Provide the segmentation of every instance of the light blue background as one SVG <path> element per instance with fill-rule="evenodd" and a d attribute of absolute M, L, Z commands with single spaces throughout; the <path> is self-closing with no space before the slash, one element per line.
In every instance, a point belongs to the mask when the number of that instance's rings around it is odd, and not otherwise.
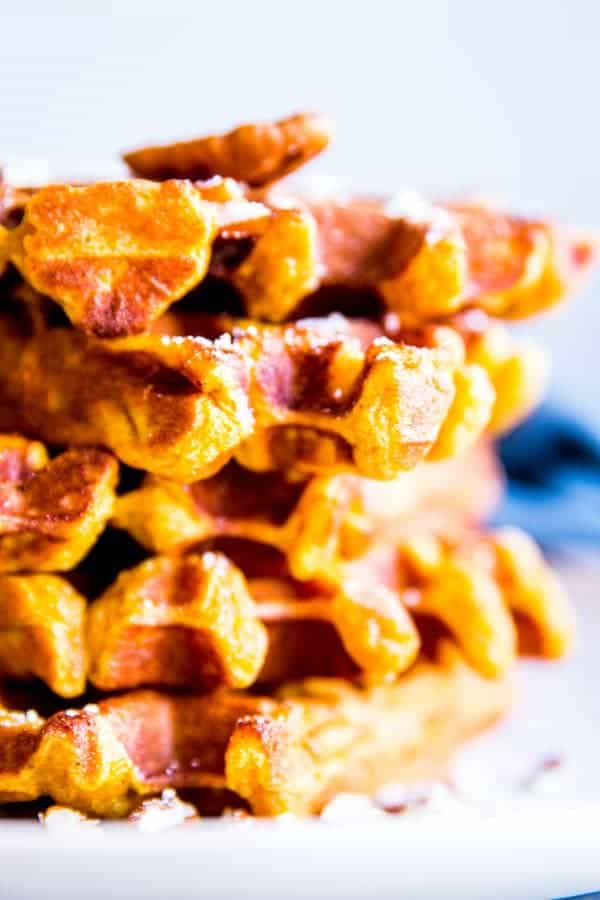
<path fill-rule="evenodd" d="M 600 3 L 593 0 L 504 0 L 500 3 L 432 0 L 349 2 L 182 2 L 67 3 L 0 4 L 0 159 L 48 158 L 62 174 L 88 173 L 96 167 L 108 172 L 118 149 L 227 127 L 243 119 L 268 118 L 306 107 L 327 111 L 338 122 L 336 143 L 312 171 L 343 175 L 362 189 L 390 190 L 411 184 L 438 193 L 473 191 L 498 194 L 522 210 L 550 214 L 600 228 L 599 124 L 600 110 Z M 554 392 L 600 424 L 597 378 L 600 280 L 568 309 L 526 328 L 544 339 L 554 355 Z"/>

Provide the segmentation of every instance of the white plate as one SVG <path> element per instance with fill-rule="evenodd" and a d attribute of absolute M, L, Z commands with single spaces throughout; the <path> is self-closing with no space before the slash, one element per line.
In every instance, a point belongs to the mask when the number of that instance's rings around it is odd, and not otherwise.
<path fill-rule="evenodd" d="M 469 799 L 437 815 L 376 818 L 361 816 L 326 822 L 204 822 L 150 834 L 122 824 L 55 833 L 29 822 L 0 822 L 0 898 L 62 897 L 66 900 L 90 898 L 245 898 L 389 898 L 557 898 L 600 889 L 600 655 L 600 566 L 589 563 L 569 567 L 565 574 L 580 614 L 582 644 L 575 658 L 563 664 L 529 663 L 523 667 L 524 698 L 510 721 L 466 750 L 457 767 L 458 783 Z M 537 783 L 537 791 L 517 791 L 543 758 L 556 755 L 563 757 L 565 765 Z"/>

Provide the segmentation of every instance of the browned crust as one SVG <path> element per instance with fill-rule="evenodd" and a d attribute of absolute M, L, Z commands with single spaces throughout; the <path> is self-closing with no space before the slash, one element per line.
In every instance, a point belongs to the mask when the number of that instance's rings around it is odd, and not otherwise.
<path fill-rule="evenodd" d="M 202 279 L 207 271 L 216 224 L 210 204 L 204 203 L 192 185 L 186 182 L 168 182 L 158 185 L 147 182 L 131 181 L 78 186 L 62 185 L 45 187 L 36 192 L 26 205 L 23 223 L 10 234 L 8 247 L 11 260 L 35 289 L 59 302 L 71 320 L 85 330 L 106 337 L 137 333 Z"/>
<path fill-rule="evenodd" d="M 242 262 L 219 271 L 220 276 L 229 278 L 243 297 L 249 315 L 274 322 L 294 317 L 307 301 L 316 309 L 329 311 L 332 304 L 343 313 L 362 297 L 362 307 L 377 315 L 378 303 L 400 316 L 405 325 L 438 320 L 465 309 L 478 308 L 498 317 L 523 318 L 551 307 L 573 292 L 598 255 L 595 236 L 559 226 L 551 222 L 519 217 L 477 201 L 434 205 L 398 197 L 384 201 L 362 198 L 314 200 L 281 196 L 257 195 L 271 207 L 271 217 Z"/>
<path fill-rule="evenodd" d="M 13 319 L 7 314 L 0 324 L 3 339 L 0 348 L 0 392 L 2 396 L 1 427 L 33 433 L 52 443 L 76 445 L 102 444 L 112 449 L 122 460 L 135 467 L 151 469 L 182 481 L 203 477 L 222 466 L 255 425 L 248 401 L 248 362 L 231 347 L 191 339 L 166 343 L 156 336 L 132 338 L 116 342 L 99 342 L 70 329 L 57 328 L 28 337 L 16 331 Z"/>
<path fill-rule="evenodd" d="M 110 453 L 96 448 L 74 448 L 49 461 L 42 445 L 14 435 L 0 435 L 0 572 L 37 571 L 63 571 L 71 569 L 84 557 L 103 530 L 113 511 L 118 470 L 118 463 Z"/>
<path fill-rule="evenodd" d="M 373 792 L 389 781 L 407 782 L 443 771 L 460 742 L 493 723 L 508 707 L 512 694 L 510 677 L 488 683 L 472 672 L 450 645 L 442 645 L 437 663 L 420 662 L 395 684 L 370 690 L 366 704 L 359 693 L 345 683 L 312 680 L 279 692 L 289 705 L 280 719 L 255 713 L 239 721 L 226 749 L 226 784 L 244 798 L 256 815 L 269 816 L 291 812 L 302 815 L 318 813 L 331 798 L 343 791 Z"/>
<path fill-rule="evenodd" d="M 259 680 L 278 681 L 313 674 L 352 674 L 352 669 L 339 653 L 342 647 L 354 666 L 371 682 L 388 679 L 408 668 L 423 638 L 423 622 L 433 620 L 452 636 L 473 668 L 486 677 L 498 677 L 510 667 L 517 651 L 514 617 L 529 622 L 533 639 L 530 649 L 553 659 L 571 650 L 574 634 L 573 615 L 561 585 L 533 542 L 521 532 L 509 530 L 486 534 L 463 532 L 461 537 L 446 538 L 415 532 L 396 547 L 376 545 L 365 555 L 345 565 L 338 587 L 326 590 L 276 577 L 253 578 L 248 582 L 257 606 L 257 613 L 269 626 L 269 651 Z"/>

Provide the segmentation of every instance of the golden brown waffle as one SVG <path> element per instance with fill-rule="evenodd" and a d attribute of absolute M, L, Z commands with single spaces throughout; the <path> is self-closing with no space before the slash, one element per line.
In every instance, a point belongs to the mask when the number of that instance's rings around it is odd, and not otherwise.
<path fill-rule="evenodd" d="M 408 599 L 408 606 L 414 614 L 438 617 L 455 636 L 471 664 L 490 674 L 502 668 L 505 657 L 499 641 L 494 635 L 496 601 L 492 602 L 491 581 L 495 584 L 505 606 L 519 621 L 523 619 L 535 629 L 535 650 L 547 658 L 559 658 L 573 647 L 575 626 L 573 612 L 559 580 L 553 570 L 545 561 L 535 542 L 519 529 L 504 528 L 491 533 L 475 532 L 464 534 L 456 541 L 424 535 L 405 540 L 400 547 L 400 565 L 395 569 L 401 584 L 418 587 L 413 600 Z M 369 558 L 352 564 L 360 569 Z M 486 588 L 482 575 L 489 584 Z"/>
<path fill-rule="evenodd" d="M 553 305 L 571 293 L 596 256 L 594 238 L 544 221 L 522 219 L 477 202 L 433 206 L 413 198 L 320 200 L 252 193 L 231 178 L 218 178 L 210 182 L 169 181 L 158 184 L 142 180 L 44 187 L 33 193 L 22 192 L 10 202 L 23 204 L 23 220 L 9 232 L 0 225 L 0 271 L 10 259 L 32 287 L 58 301 L 74 324 L 86 331 L 104 337 L 126 336 L 147 330 L 160 314 L 210 275 L 233 286 L 250 317 L 276 323 L 314 312 L 362 313 L 376 319 L 383 307 L 399 315 L 406 326 L 441 319 L 465 309 L 478 308 L 498 317 L 522 318 Z M 195 298 L 199 312 L 220 294 L 210 287 Z"/>
<path fill-rule="evenodd" d="M 397 683 L 365 690 L 338 680 L 316 679 L 282 688 L 271 698 L 219 691 L 208 696 L 169 696 L 150 691 L 133 692 L 78 709 L 59 712 L 46 721 L 34 713 L 6 712 L 0 719 L 0 801 L 9 803 L 49 796 L 56 802 L 96 815 L 116 817 L 127 815 L 140 796 L 156 793 L 167 787 L 228 788 L 247 801 L 255 815 L 270 816 L 288 812 L 299 814 L 317 813 L 335 793 L 344 790 L 373 790 L 389 780 L 408 780 L 441 771 L 460 742 L 496 720 L 506 709 L 511 697 L 510 680 L 489 681 L 474 673 L 451 645 L 442 644 L 435 662 L 421 661 Z"/>
<path fill-rule="evenodd" d="M 375 341 L 385 345 L 385 338 L 400 346 L 443 349 L 455 361 L 453 402 L 427 458 L 438 460 L 454 456 L 467 450 L 487 426 L 495 432 L 511 427 L 537 403 L 544 389 L 546 372 L 545 356 L 536 346 L 514 340 L 503 326 L 478 313 L 451 318 L 446 326 L 426 326 L 415 329 L 403 328 L 396 316 L 387 316 L 382 324 L 334 315 L 321 319 L 300 320 L 293 327 L 307 334 L 314 330 L 317 344 L 319 333 L 326 334 L 329 328 L 345 338 L 344 352 L 337 361 L 328 385 L 321 389 L 321 394 L 331 393 L 334 379 L 347 370 L 352 373 L 351 343 L 367 350 Z M 258 430 L 243 446 L 237 456 L 244 466 L 255 471 L 267 471 L 272 469 L 329 471 L 333 468 L 348 470 L 347 453 L 340 441 L 320 431 L 279 425 L 275 428 Z M 249 330 L 274 335 L 274 330 L 224 316 L 209 317 L 192 313 L 171 312 L 160 319 L 154 327 L 156 333 L 174 337 L 228 333 L 238 340 Z"/>
<path fill-rule="evenodd" d="M 161 313 L 200 282 L 208 270 L 215 238 L 238 241 L 263 232 L 274 214 L 263 204 L 246 199 L 244 188 L 230 179 L 220 179 L 196 186 L 184 181 L 171 181 L 160 184 L 143 181 L 102 182 L 88 185 L 53 185 L 30 191 L 5 191 L 5 213 L 0 212 L 9 230 L 0 225 L 0 275 L 8 260 L 14 264 L 30 286 L 58 302 L 74 324 L 84 331 L 104 337 L 127 336 L 145 331 Z"/>
<path fill-rule="evenodd" d="M 341 563 L 362 553 L 372 538 L 398 539 L 414 528 L 448 533 L 485 520 L 501 494 L 502 478 L 493 451 L 488 444 L 480 444 L 463 454 L 442 462 L 424 464 L 390 482 L 376 482 L 349 474 L 317 475 L 301 480 L 283 472 L 253 473 L 232 461 L 213 477 L 186 486 L 154 475 L 146 476 L 140 488 L 118 497 L 112 523 L 128 532 L 151 553 L 166 553 L 185 550 L 216 538 L 243 539 L 274 547 L 285 555 L 291 574 L 299 580 L 316 579 L 329 582 L 337 580 Z"/>
<path fill-rule="evenodd" d="M 340 639 L 356 665 L 345 664 L 349 671 L 359 666 L 375 677 L 388 677 L 406 668 L 415 658 L 419 642 L 417 631 L 399 596 L 390 592 L 369 590 L 363 585 L 327 589 L 314 585 L 307 586 L 285 577 L 245 580 L 240 571 L 222 555 L 209 552 L 180 558 L 156 557 L 124 573 L 89 609 L 90 680 L 103 691 L 148 684 L 187 686 L 206 690 L 220 684 L 242 688 L 260 678 L 264 662 L 270 681 L 277 669 L 277 681 L 295 671 L 296 659 L 288 654 L 276 661 L 268 658 L 269 638 L 262 621 L 277 626 L 281 621 L 327 623 L 331 626 L 321 653 L 307 653 L 317 673 L 326 663 L 325 655 L 340 648 Z"/>
<path fill-rule="evenodd" d="M 579 272 L 587 268 L 595 250 L 592 238 L 558 229 L 550 223 L 511 216 L 482 201 L 456 202 L 433 206 L 412 195 L 400 195 L 385 202 L 364 198 L 307 200 L 282 195 L 258 194 L 258 199 L 267 201 L 274 210 L 273 222 L 232 279 L 245 296 L 248 314 L 274 322 L 290 316 L 304 297 L 322 285 L 374 291 L 393 309 L 412 321 L 445 316 L 466 306 L 480 306 L 495 316 L 524 317 L 554 304 L 570 290 Z M 229 134 L 132 152 L 125 157 L 135 174 L 154 179 L 174 178 L 204 179 L 213 176 L 228 176 L 258 187 L 272 182 L 324 149 L 329 140 L 329 128 L 320 117 L 301 115 L 269 125 L 245 125 Z"/>
<path fill-rule="evenodd" d="M 0 572 L 35 571 L 62 571 L 72 569 L 86 554 L 103 530 L 113 511 L 118 464 L 112 455 L 98 448 L 79 448 L 68 450 L 50 461 L 43 444 L 14 435 L 0 435 Z"/>
<path fill-rule="evenodd" d="M 162 180 L 169 178 L 207 179 L 215 175 L 227 176 L 254 186 L 262 186 L 274 181 L 296 169 L 321 152 L 330 141 L 331 127 L 324 117 L 308 113 L 300 113 L 269 124 L 245 124 L 226 134 L 207 137 L 160 147 L 152 147 L 130 152 L 123 157 L 136 175 L 146 178 Z"/>
<path fill-rule="evenodd" d="M 300 388 L 300 403 L 313 411 L 314 418 L 309 417 L 296 406 L 296 421 L 283 421 L 280 412 L 270 413 L 270 427 L 258 429 L 243 444 L 235 456 L 241 464 L 255 471 L 277 469 L 324 472 L 353 469 L 367 477 L 385 480 L 411 468 L 430 454 L 442 459 L 464 451 L 478 439 L 490 420 L 496 396 L 484 368 L 465 362 L 463 344 L 450 329 L 436 329 L 427 345 L 391 342 L 363 323 L 332 316 L 327 319 L 306 320 L 284 330 L 284 342 L 292 351 L 297 368 L 293 374 L 276 380 L 267 353 L 255 368 L 255 376 L 268 407 L 275 411 L 288 390 Z M 322 412 L 335 416 L 339 424 L 333 429 Z M 314 359 L 321 378 L 309 379 Z M 290 394 L 287 403 L 298 404 Z M 266 330 L 267 342 L 274 333 Z M 355 403 L 348 409 L 352 397 Z"/>
<path fill-rule="evenodd" d="M 498 317 L 523 318 L 550 307 L 571 294 L 596 257 L 595 237 L 544 221 L 523 219 L 477 201 L 458 204 L 430 205 L 419 199 L 397 197 L 384 201 L 356 198 L 344 202 L 329 198 L 317 201 L 282 196 L 274 201 L 257 194 L 270 210 L 270 216 L 259 218 L 252 231 L 236 233 L 235 238 L 253 239 L 241 262 L 230 237 L 214 248 L 210 271 L 231 282 L 240 293 L 250 316 L 274 322 L 296 316 L 306 303 L 317 310 L 346 312 L 358 306 L 376 311 L 380 304 L 401 316 L 405 324 L 436 320 L 469 308 L 478 308 Z"/>
<path fill-rule="evenodd" d="M 299 320 L 296 327 L 324 329 L 326 322 L 333 323 L 365 347 L 378 338 L 388 338 L 398 344 L 428 348 L 443 347 L 465 365 L 457 366 L 454 375 L 455 398 L 428 458 L 441 459 L 454 456 L 465 451 L 484 427 L 493 434 L 503 433 L 525 418 L 539 402 L 546 388 L 549 367 L 546 353 L 532 341 L 514 338 L 507 327 L 477 309 L 451 317 L 444 326 L 422 325 L 416 328 L 405 328 L 397 316 L 388 313 L 380 324 L 359 319 L 344 319 L 338 315 L 322 319 Z M 294 454 L 306 453 L 317 458 L 320 450 L 327 465 L 328 456 L 336 456 L 336 449 L 318 435 L 298 434 L 297 429 L 285 428 L 266 432 L 248 442 L 243 451 L 243 463 L 252 469 L 294 468 Z M 170 312 L 154 325 L 154 332 L 174 337 L 225 333 L 234 334 L 247 323 L 224 316 L 209 317 L 192 313 Z"/>
<path fill-rule="evenodd" d="M 206 475 L 222 466 L 242 440 L 252 432 L 254 423 L 247 396 L 247 368 L 243 358 L 227 346 L 198 341 L 165 342 L 155 336 L 134 338 L 110 342 L 93 341 L 74 330 L 58 328 L 28 338 L 19 333 L 9 315 L 0 322 L 2 346 L 0 353 L 0 422 L 3 429 L 32 432 L 51 443 L 78 445 L 101 444 L 111 448 L 121 460 L 134 466 L 160 472 L 185 482 Z"/>
<path fill-rule="evenodd" d="M 516 531 L 487 535 L 465 534 L 456 545 L 430 535 L 406 540 L 397 547 L 376 545 L 369 553 L 344 566 L 337 585 L 292 580 L 280 564 L 247 547 L 245 559 L 237 557 L 248 577 L 221 553 L 208 552 L 181 557 L 157 556 L 121 573 L 114 583 L 83 613 L 81 598 L 61 578 L 38 576 L 8 576 L 0 585 L 0 611 L 4 612 L 6 630 L 0 652 L 6 647 L 8 674 L 23 677 L 34 674 L 47 681 L 57 693 L 70 696 L 76 683 L 82 690 L 82 647 L 85 642 L 91 683 L 103 691 L 151 685 L 207 690 L 220 686 L 244 687 L 256 682 L 278 682 L 308 675 L 363 675 L 370 681 L 389 680 L 410 667 L 420 647 L 423 616 L 450 632 L 473 667 L 487 677 L 499 677 L 515 658 L 516 634 L 511 613 L 528 621 L 535 643 L 529 648 L 549 657 L 561 656 L 571 646 L 573 630 L 572 615 L 559 583 L 531 541 Z M 33 639 L 43 668 L 32 671 L 30 655 Z M 32 608 L 37 613 L 33 624 L 46 623 L 48 632 L 29 628 Z M 68 638 L 57 644 L 50 639 L 69 625 Z M 25 597 L 23 608 L 13 599 Z"/>
<path fill-rule="evenodd" d="M 307 472 L 353 469 L 368 477 L 390 479 L 421 461 L 435 444 L 443 422 L 449 414 L 460 425 L 460 434 L 445 436 L 449 448 L 453 453 L 476 440 L 491 414 L 495 394 L 483 369 L 465 364 L 461 339 L 426 347 L 398 344 L 382 337 L 366 323 L 354 323 L 337 316 L 285 326 L 242 324 L 217 340 L 154 334 L 112 341 L 100 341 L 69 328 L 41 328 L 32 335 L 21 327 L 12 310 L 0 318 L 0 429 L 30 432 L 49 442 L 65 444 L 104 444 L 130 465 L 188 483 L 215 473 L 234 455 L 245 465 L 255 469 L 296 467 Z M 469 422 L 460 421 L 460 409 L 466 395 L 470 404 Z M 449 329 L 438 329 L 440 335 L 449 336 Z"/>

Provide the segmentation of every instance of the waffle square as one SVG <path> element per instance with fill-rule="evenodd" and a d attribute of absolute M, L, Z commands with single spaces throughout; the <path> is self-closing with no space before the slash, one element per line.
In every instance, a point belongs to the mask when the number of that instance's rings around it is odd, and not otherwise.
<path fill-rule="evenodd" d="M 9 236 L 10 258 L 33 288 L 59 301 L 71 320 L 96 334 L 107 337 L 137 332 L 202 279 L 207 269 L 215 226 L 211 211 L 191 185 L 184 182 L 167 182 L 162 185 L 133 181 L 76 186 L 49 186 L 35 193 L 26 206 L 23 221 Z"/>
<path fill-rule="evenodd" d="M 0 572 L 37 571 L 64 571 L 74 568 L 89 550 L 103 530 L 113 511 L 118 465 L 112 454 L 97 448 L 77 448 L 69 450 L 50 460 L 43 445 L 16 435 L 0 435 Z"/>

